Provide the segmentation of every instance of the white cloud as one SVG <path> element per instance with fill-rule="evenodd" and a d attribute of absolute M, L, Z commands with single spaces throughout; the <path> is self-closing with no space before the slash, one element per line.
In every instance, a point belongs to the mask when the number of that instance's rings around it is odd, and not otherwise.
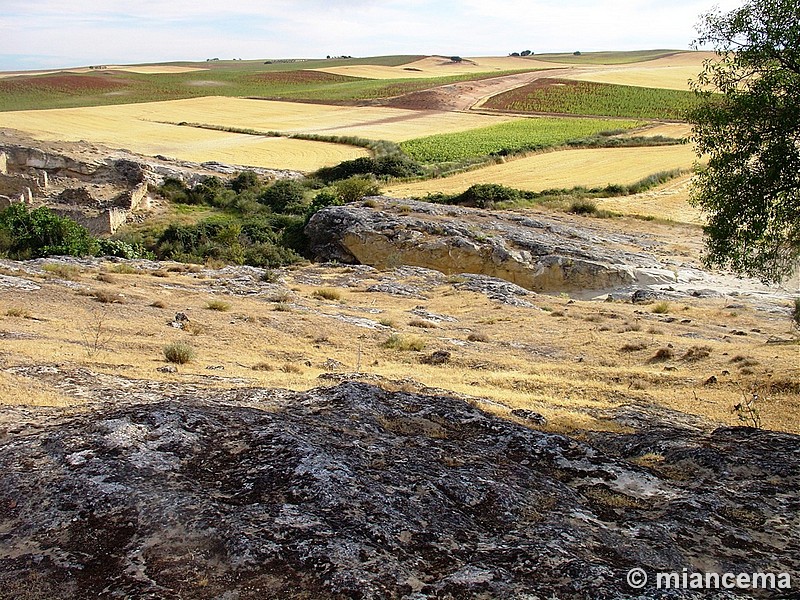
<path fill-rule="evenodd" d="M 61 65 L 191 59 L 201 59 L 211 56 L 253 58 L 302 56 L 309 57 L 333 54 L 371 55 L 395 53 L 455 53 L 467 56 L 489 53 L 504 53 L 527 48 L 538 52 L 607 49 L 687 48 L 695 34 L 694 27 L 700 15 L 712 8 L 713 2 L 677 0 L 667 4 L 660 0 L 568 0 L 558 3 L 540 0 L 505 0 L 496 4 L 481 0 L 386 0 L 379 2 L 362 0 L 232 0 L 226 3 L 207 0 L 85 0 L 79 4 L 57 0 L 3 0 L 3 14 L 0 19 L 0 69 L 12 69 L 14 59 L 2 56 L 43 53 L 62 60 Z M 725 11 L 740 5 L 736 0 L 717 1 Z"/>

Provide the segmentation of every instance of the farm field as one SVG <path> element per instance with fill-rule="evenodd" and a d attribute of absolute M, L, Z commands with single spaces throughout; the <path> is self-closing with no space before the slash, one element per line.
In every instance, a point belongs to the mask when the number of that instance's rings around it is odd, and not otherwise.
<path fill-rule="evenodd" d="M 581 115 L 600 115 L 614 117 L 661 119 L 682 119 L 685 112 L 698 101 L 693 93 L 684 91 L 581 81 L 559 78 L 542 78 L 524 86 L 493 96 L 483 103 L 482 108 L 493 110 L 536 113 L 557 113 Z"/>
<path fill-rule="evenodd" d="M 555 53 L 535 54 L 534 58 L 541 62 L 584 66 L 601 65 L 621 65 L 634 63 L 649 62 L 684 54 L 696 54 L 683 50 L 656 49 L 652 50 L 628 51 L 608 51 L 588 52 L 577 55 L 573 53 Z"/>
<path fill-rule="evenodd" d="M 604 131 L 633 128 L 642 124 L 633 121 L 618 121 L 598 119 L 572 119 L 543 117 L 522 119 L 458 133 L 442 134 L 402 142 L 401 147 L 411 157 L 422 162 L 431 163 L 462 160 L 507 151 L 533 150 L 538 147 L 557 146 L 572 140 L 596 135 Z"/>
<path fill-rule="evenodd" d="M 605 68 L 573 74 L 565 78 L 602 83 L 689 91 L 689 81 L 695 78 L 702 68 L 703 61 L 711 59 L 716 55 L 710 52 L 683 52 L 642 63 L 627 65 L 623 67 Z"/>
<path fill-rule="evenodd" d="M 370 65 L 350 65 L 322 68 L 318 70 L 329 73 L 374 79 L 419 78 L 461 75 L 466 75 L 471 73 L 498 72 L 517 70 L 527 70 L 550 69 L 562 67 L 531 58 L 513 57 L 477 57 L 467 58 L 460 62 L 454 62 L 447 57 L 435 56 L 430 56 L 402 65 L 392 66 Z"/>
<path fill-rule="evenodd" d="M 311 141 L 268 138 L 179 126 L 172 124 L 182 122 L 287 133 L 358 136 L 370 139 L 385 139 L 397 142 L 434 133 L 452 133 L 510 121 L 512 117 L 495 117 L 477 114 L 443 113 L 372 107 L 346 107 L 214 97 L 162 102 L 40 111 L 23 111 L 0 113 L 0 127 L 16 129 L 38 139 L 71 141 L 86 140 L 149 155 L 160 154 L 185 160 L 198 161 L 213 160 L 235 164 L 308 171 L 366 155 L 363 149 L 350 146 Z"/>
<path fill-rule="evenodd" d="M 690 169 L 696 160 L 691 147 L 686 145 L 657 147 L 586 149 L 567 150 L 543 153 L 462 173 L 446 178 L 386 186 L 384 192 L 390 195 L 403 196 L 424 196 L 429 193 L 453 194 L 462 192 L 472 185 L 479 183 L 494 183 L 525 190 L 536 191 L 557 188 L 570 188 L 578 186 L 599 187 L 610 183 L 624 185 L 634 183 L 656 172 L 677 169 Z"/>
<path fill-rule="evenodd" d="M 0 113 L 0 127 L 17 129 L 37 139 L 48 141 L 76 141 L 85 140 L 115 148 L 122 148 L 145 155 L 163 155 L 173 158 L 197 162 L 216 161 L 231 164 L 308 171 L 367 155 L 366 151 L 360 148 L 339 144 L 271 137 L 263 137 L 171 125 L 157 122 L 152 118 L 154 114 L 134 116 L 129 110 L 147 105 L 125 105 L 121 107 L 98 107 L 83 109 L 59 109 L 47 111 L 29 111 L 10 113 Z"/>
<path fill-rule="evenodd" d="M 242 65 L 236 60 L 229 68 L 200 68 L 192 65 L 182 66 L 134 66 L 124 71 L 119 69 L 89 69 L 84 72 L 67 71 L 36 75 L 24 74 L 0 79 L 0 111 L 111 105 L 159 101 L 208 96 L 252 97 L 352 104 L 360 101 L 385 98 L 446 84 L 517 73 L 521 70 L 493 70 L 486 72 L 474 69 L 465 73 L 437 73 L 419 78 L 370 79 L 326 72 L 312 69 L 317 64 L 340 64 L 341 61 L 306 61 L 276 65 Z M 522 71 L 534 71 L 534 66 L 524 65 Z"/>

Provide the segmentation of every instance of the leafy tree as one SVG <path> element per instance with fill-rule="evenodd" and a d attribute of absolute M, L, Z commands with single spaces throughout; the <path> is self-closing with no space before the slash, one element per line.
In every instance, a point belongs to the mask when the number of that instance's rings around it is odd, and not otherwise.
<path fill-rule="evenodd" d="M 693 86 L 705 100 L 689 114 L 694 126 L 692 137 L 699 155 L 708 155 L 708 166 L 700 170 L 693 193 L 693 201 L 708 213 L 706 262 L 713 266 L 729 266 L 738 273 L 759 277 L 766 282 L 777 282 L 796 269 L 800 255 L 800 4 L 795 0 L 751 0 L 728 14 L 714 10 L 702 16 L 695 47 L 712 46 L 717 59 L 708 61 Z"/>
<path fill-rule="evenodd" d="M 83 227 L 71 219 L 58 216 L 46 207 L 41 207 L 31 210 L 24 204 L 17 202 L 0 213 L 0 254 L 16 260 L 56 255 L 85 256 L 97 254 L 98 248 L 97 240 Z"/>

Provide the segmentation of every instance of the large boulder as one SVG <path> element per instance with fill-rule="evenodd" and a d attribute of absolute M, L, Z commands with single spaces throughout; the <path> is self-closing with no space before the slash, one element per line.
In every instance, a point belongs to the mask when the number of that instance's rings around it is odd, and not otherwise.
<path fill-rule="evenodd" d="M 634 241 L 623 234 L 603 234 L 540 215 L 535 218 L 523 215 L 376 197 L 369 203 L 327 207 L 313 215 L 306 228 L 314 260 L 367 264 L 381 268 L 405 264 L 435 269 L 448 274 L 461 273 L 483 274 L 503 279 L 533 291 L 607 290 L 627 286 L 675 283 L 676 276 L 645 251 L 634 253 L 627 249 Z"/>
<path fill-rule="evenodd" d="M 452 396 L 391 392 L 356 381 L 305 392 L 253 389 L 210 392 L 176 384 L 168 389 L 144 382 L 113 384 L 107 375 L 86 393 L 102 396 L 103 404 L 70 416 L 49 408 L 4 409 L 0 443 L 0 596 L 40 598 L 427 598 L 701 598 L 691 590 L 657 590 L 652 576 L 656 571 L 799 572 L 797 491 L 800 475 L 799 437 L 741 428 L 716 430 L 639 415 L 627 416 L 636 433 L 588 436 L 589 443 L 534 430 L 480 411 L 473 403 Z M 629 588 L 625 575 L 634 567 L 645 569 L 652 581 L 642 589 Z M 713 597 L 747 598 L 749 590 L 730 590 Z M 648 467 L 639 459 L 655 456 Z"/>

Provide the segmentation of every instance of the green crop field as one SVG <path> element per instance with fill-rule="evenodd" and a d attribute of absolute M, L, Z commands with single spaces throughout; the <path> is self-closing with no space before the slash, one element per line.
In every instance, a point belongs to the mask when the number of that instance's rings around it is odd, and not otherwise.
<path fill-rule="evenodd" d="M 605 131 L 634 128 L 642 124 L 636 121 L 571 118 L 546 118 L 526 118 L 487 127 L 457 133 L 428 136 L 402 142 L 401 147 L 408 155 L 421 162 L 430 163 L 460 161 L 495 154 L 508 154 L 523 151 L 562 145 L 569 141 L 597 135 Z"/>
<path fill-rule="evenodd" d="M 682 120 L 687 111 L 694 106 L 698 100 L 694 93 L 686 91 L 662 89 L 547 78 L 490 98 L 482 107 L 496 110 L 538 113 L 553 113 L 651 119 L 663 119 Z"/>
<path fill-rule="evenodd" d="M 415 56 L 403 57 L 384 57 L 355 61 L 330 60 L 266 63 L 262 61 L 234 61 L 199 63 L 172 63 L 168 66 L 203 68 L 208 70 L 173 73 L 140 73 L 111 69 L 100 69 L 83 73 L 60 72 L 48 74 L 0 78 L 0 111 L 84 107 L 160 101 L 208 96 L 250 97 L 328 102 L 348 102 L 389 97 L 454 82 L 480 79 L 525 71 L 499 71 L 417 79 L 368 79 L 309 70 L 334 66 L 361 64 L 393 66 L 419 58 Z"/>

